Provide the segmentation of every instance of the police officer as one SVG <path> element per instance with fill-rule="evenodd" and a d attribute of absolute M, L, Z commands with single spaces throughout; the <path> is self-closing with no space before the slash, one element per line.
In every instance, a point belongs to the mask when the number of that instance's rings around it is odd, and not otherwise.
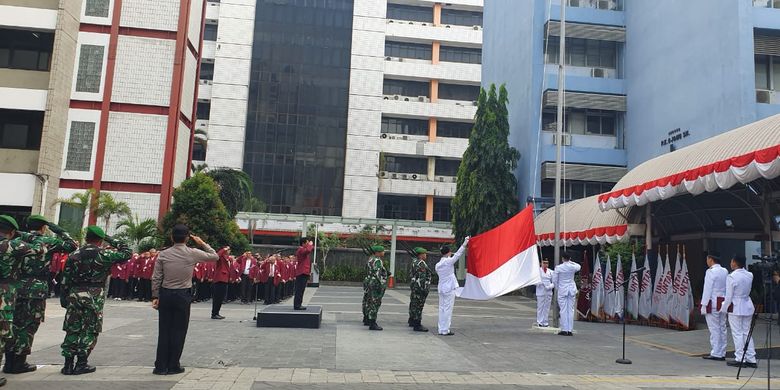
<path fill-rule="evenodd" d="M 421 323 L 422 314 L 427 297 L 429 293 L 429 288 L 432 277 L 432 272 L 426 263 L 427 255 L 427 250 L 420 247 L 413 249 L 416 256 L 412 264 L 410 286 L 411 291 L 409 311 L 409 326 L 414 328 L 414 331 L 423 332 L 429 331 Z"/>
<path fill-rule="evenodd" d="M 555 267 L 552 278 L 553 283 L 558 293 L 558 302 L 560 309 L 560 326 L 561 330 L 557 335 L 569 336 L 573 336 L 573 324 L 574 308 L 577 292 L 577 287 L 574 279 L 575 273 L 580 272 L 581 265 L 571 261 L 571 254 L 566 252 L 561 255 L 562 263 Z"/>
<path fill-rule="evenodd" d="M 720 311 L 723 315 L 727 313 L 735 348 L 735 360 L 729 361 L 726 365 L 737 367 L 741 366 L 753 368 L 757 367 L 753 337 L 748 338 L 752 317 L 754 313 L 754 306 L 750 298 L 750 293 L 752 286 L 753 274 L 744 269 L 746 261 L 745 256 L 735 255 L 730 264 L 732 271 L 727 277 L 726 286 L 726 295 Z M 743 351 L 744 355 L 744 364 L 741 363 L 743 359 Z M 733 310 L 728 309 L 733 304 Z"/>
<path fill-rule="evenodd" d="M 537 301 L 537 326 L 542 327 L 549 327 L 548 317 L 553 293 L 552 272 L 548 267 L 549 263 L 548 259 L 544 259 L 540 268 L 541 281 L 535 286 L 535 290 Z"/>
<path fill-rule="evenodd" d="M 704 359 L 720 361 L 724 361 L 727 344 L 726 315 L 719 312 L 722 303 L 725 298 L 726 290 L 726 283 L 728 271 L 719 264 L 720 258 L 715 254 L 709 254 L 705 260 L 709 268 L 705 271 L 704 285 L 701 302 L 701 314 L 705 316 L 710 335 L 711 351 L 709 355 L 703 357 Z"/>
<path fill-rule="evenodd" d="M 65 375 L 77 375 L 94 372 L 96 367 L 88 365 L 88 357 L 97 343 L 97 338 L 102 329 L 102 320 L 105 297 L 104 293 L 105 281 L 113 264 L 127 261 L 133 253 L 126 243 L 106 235 L 100 227 L 90 225 L 86 230 L 86 244 L 70 255 L 63 273 L 64 305 L 67 309 L 62 329 L 67 333 L 61 346 L 63 355 L 66 359 L 61 373 Z M 103 248 L 103 242 L 108 243 L 112 248 Z M 74 357 L 78 359 L 74 367 Z"/>
<path fill-rule="evenodd" d="M 5 343 L 9 336 L 11 331 L 13 320 L 16 291 L 16 281 L 18 277 L 20 266 L 24 255 L 28 253 L 30 249 L 26 243 L 19 238 L 15 237 L 19 227 L 15 219 L 6 215 L 0 215 L 0 348 L 5 349 Z M 6 385 L 6 378 L 0 378 L 0 386 Z"/>
<path fill-rule="evenodd" d="M 368 325 L 370 330 L 380 331 L 384 329 L 377 324 L 377 315 L 387 286 L 388 274 L 382 262 L 382 258 L 386 249 L 380 245 L 375 245 L 370 248 L 373 254 L 369 259 L 366 266 L 367 271 L 367 275 L 364 281 L 364 325 Z"/>

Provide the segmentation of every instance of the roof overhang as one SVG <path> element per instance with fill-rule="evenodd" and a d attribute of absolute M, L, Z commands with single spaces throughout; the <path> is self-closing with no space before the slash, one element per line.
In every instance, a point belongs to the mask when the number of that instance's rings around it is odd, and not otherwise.
<path fill-rule="evenodd" d="M 602 212 L 598 209 L 595 196 L 586 198 L 572 201 L 561 205 L 561 244 L 565 246 L 608 244 L 627 241 L 631 235 L 643 234 L 643 225 L 629 225 L 626 218 L 630 209 L 612 210 Z M 537 244 L 541 246 L 553 246 L 555 242 L 555 207 L 546 210 L 535 218 L 535 227 L 537 235 Z"/>

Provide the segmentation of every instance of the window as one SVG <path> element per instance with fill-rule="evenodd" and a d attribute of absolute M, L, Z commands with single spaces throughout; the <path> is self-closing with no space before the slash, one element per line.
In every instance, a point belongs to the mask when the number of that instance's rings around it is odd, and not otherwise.
<path fill-rule="evenodd" d="M 400 173 L 417 174 L 419 175 L 423 174 L 427 175 L 428 165 L 428 159 L 426 158 L 391 156 L 383 156 L 384 160 L 381 170 L 391 172 Z"/>
<path fill-rule="evenodd" d="M 613 69 L 617 69 L 617 42 L 572 38 L 567 38 L 566 45 L 566 64 L 571 66 L 592 67 L 600 67 Z M 559 60 L 558 56 L 560 51 L 559 40 L 557 37 L 552 37 L 547 42 L 547 52 L 545 56 L 546 63 L 551 64 L 557 64 Z"/>
<path fill-rule="evenodd" d="M 400 42 L 386 41 L 385 44 L 385 56 L 390 57 L 395 57 L 415 59 L 428 60 L 432 59 L 432 45 Z"/>
<path fill-rule="evenodd" d="M 473 125 L 472 123 L 458 122 L 438 121 L 437 126 L 437 136 L 442 137 L 458 138 L 462 138 L 469 139 Z"/>
<path fill-rule="evenodd" d="M 460 160 L 455 160 L 437 159 L 435 166 L 435 176 L 457 176 L 457 172 L 460 164 Z"/>
<path fill-rule="evenodd" d="M 472 101 L 478 100 L 480 90 L 480 86 L 475 86 L 439 83 L 438 96 L 441 99 L 453 100 Z"/>
<path fill-rule="evenodd" d="M 410 135 L 424 136 L 428 135 L 429 123 L 427 120 L 411 119 L 404 118 L 382 117 L 381 128 L 381 133 L 399 134 Z"/>
<path fill-rule="evenodd" d="M 94 45 L 86 45 L 81 45 L 79 57 L 79 61 L 76 84 L 76 92 L 83 92 L 98 93 L 100 89 L 104 51 L 104 46 Z"/>
<path fill-rule="evenodd" d="M 90 170 L 93 144 L 95 127 L 95 123 L 91 122 L 79 122 L 75 121 L 71 123 L 69 142 L 68 143 L 67 156 L 65 170 L 88 172 Z"/>
<path fill-rule="evenodd" d="M 572 134 L 613 136 L 617 135 L 618 127 L 618 119 L 621 114 L 615 111 L 597 110 L 587 110 L 567 109 L 564 116 L 564 124 L 565 122 L 564 132 Z M 542 112 L 542 131 L 556 131 L 557 113 L 553 110 Z"/>
<path fill-rule="evenodd" d="M 419 96 L 423 96 L 430 97 L 430 84 L 426 82 L 411 81 L 388 79 L 384 79 L 383 94 L 388 95 L 393 95 L 410 96 L 414 97 Z"/>
<path fill-rule="evenodd" d="M 449 9 L 446 8 L 442 10 L 442 24 L 469 26 L 482 26 L 482 12 L 477 12 Z"/>
<path fill-rule="evenodd" d="M 203 62 L 201 63 L 200 74 L 200 79 L 203 80 L 213 80 L 214 70 L 214 63 Z"/>
<path fill-rule="evenodd" d="M 102 17 L 107 18 L 109 13 L 109 0 L 86 0 L 85 16 L 98 17 Z"/>
<path fill-rule="evenodd" d="M 380 194 L 377 197 L 377 218 L 416 220 L 425 220 L 426 201 L 424 197 L 386 195 Z"/>
<path fill-rule="evenodd" d="M 85 215 L 85 210 L 80 207 L 64 203 L 60 203 L 60 212 L 58 222 L 59 225 L 63 228 L 70 231 L 78 231 L 82 229 Z"/>
<path fill-rule="evenodd" d="M 200 100 L 197 104 L 197 108 L 196 119 L 201 119 L 208 120 L 210 117 L 210 102 L 200 102 Z"/>
<path fill-rule="evenodd" d="M 13 149 L 36 150 L 40 149 L 40 144 L 43 124 L 44 112 L 40 111 L 10 110 L 0 109 L 0 148 Z"/>
<path fill-rule="evenodd" d="M 434 198 L 433 209 L 433 221 L 451 222 L 452 219 L 451 214 L 451 198 Z"/>
<path fill-rule="evenodd" d="M 466 63 L 475 64 L 481 64 L 481 57 L 482 53 L 481 49 L 446 46 L 441 46 L 440 51 L 440 60 L 446 62 Z"/>
<path fill-rule="evenodd" d="M 780 56 L 755 55 L 755 71 L 756 89 L 763 90 L 780 90 Z"/>
<path fill-rule="evenodd" d="M 54 33 L 20 30 L 0 29 L 0 68 L 5 68 L 40 71 L 48 71 L 50 68 L 50 59 L 53 48 Z"/>
<path fill-rule="evenodd" d="M 601 194 L 612 190 L 615 183 L 607 182 L 584 181 L 570 180 L 562 181 L 562 192 L 561 196 L 567 201 L 574 200 Z M 555 197 L 555 183 L 553 179 L 544 179 L 541 184 L 541 197 Z"/>
<path fill-rule="evenodd" d="M 199 161 L 205 161 L 206 157 L 206 147 L 203 143 L 195 141 L 193 144 L 192 160 Z"/>
<path fill-rule="evenodd" d="M 211 41 L 216 41 L 217 39 L 218 26 L 215 24 L 207 24 L 205 25 L 204 34 L 204 40 Z"/>
<path fill-rule="evenodd" d="M 429 7 L 412 6 L 389 3 L 387 7 L 387 19 L 403 20 L 412 21 L 432 23 L 433 21 L 433 9 Z"/>

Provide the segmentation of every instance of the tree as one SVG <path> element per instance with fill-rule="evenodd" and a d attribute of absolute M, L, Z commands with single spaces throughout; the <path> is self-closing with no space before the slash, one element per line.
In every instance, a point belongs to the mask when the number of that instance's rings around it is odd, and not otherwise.
<path fill-rule="evenodd" d="M 131 210 L 127 203 L 121 201 L 117 201 L 109 192 L 101 192 L 98 198 L 97 206 L 95 210 L 95 214 L 98 218 L 102 218 L 105 224 L 106 231 L 109 230 L 111 217 L 115 215 L 122 217 L 122 216 L 129 217 L 131 216 Z"/>
<path fill-rule="evenodd" d="M 83 222 L 87 211 L 91 205 L 91 199 L 95 193 L 94 189 L 87 189 L 86 191 L 72 194 L 69 198 L 58 198 L 55 202 L 67 205 L 80 211 L 80 218 L 72 219 L 59 220 L 59 225 L 69 233 L 74 240 L 81 242 L 84 236 L 83 229 Z"/>
<path fill-rule="evenodd" d="M 337 233 L 332 233 L 328 235 L 321 232 L 318 236 L 318 245 L 320 249 L 321 256 L 321 270 L 324 271 L 326 266 L 326 261 L 329 253 L 332 249 L 343 246 L 343 242 Z"/>
<path fill-rule="evenodd" d="M 381 225 L 374 228 L 366 224 L 359 232 L 353 234 L 346 239 L 345 243 L 347 247 L 364 249 L 374 245 L 384 245 L 385 243 L 383 239 L 378 234 L 382 229 Z"/>
<path fill-rule="evenodd" d="M 162 229 L 166 242 L 170 244 L 170 233 L 173 226 L 178 223 L 186 224 L 193 234 L 200 236 L 203 240 L 216 247 L 230 246 L 233 253 L 239 253 L 250 249 L 246 237 L 240 232 L 237 224 L 229 214 L 220 198 L 218 186 L 211 177 L 203 173 L 198 173 L 182 182 L 178 188 L 174 190 L 173 195 L 174 200 L 170 210 L 163 219 Z"/>
<path fill-rule="evenodd" d="M 252 197 L 253 191 L 253 184 L 250 177 L 242 171 L 234 169 L 223 168 L 210 170 L 205 174 L 213 179 L 217 186 L 219 195 L 230 217 L 234 218 L 238 211 L 243 208 Z"/>
<path fill-rule="evenodd" d="M 501 224 L 518 211 L 519 203 L 517 196 L 517 182 L 514 172 L 521 154 L 508 144 L 509 128 L 507 104 L 508 96 L 506 88 L 502 85 L 497 94 L 495 85 L 491 85 L 488 93 L 483 88 L 480 93 L 475 121 L 469 140 L 469 145 L 463 156 L 457 175 L 456 195 L 452 202 L 452 220 L 456 241 L 461 242 L 466 236 L 479 234 Z"/>
<path fill-rule="evenodd" d="M 264 212 L 266 209 L 266 205 L 263 201 L 256 197 L 253 196 L 249 198 L 241 209 L 241 211 L 248 212 Z"/>
<path fill-rule="evenodd" d="M 135 218 L 127 217 L 119 221 L 115 228 L 119 229 L 125 228 L 116 235 L 132 243 L 133 248 L 137 251 L 140 251 L 140 247 L 144 244 L 150 245 L 149 241 L 159 244 L 152 247 L 161 245 L 159 237 L 156 220 L 150 218 L 141 221 L 136 213 Z"/>

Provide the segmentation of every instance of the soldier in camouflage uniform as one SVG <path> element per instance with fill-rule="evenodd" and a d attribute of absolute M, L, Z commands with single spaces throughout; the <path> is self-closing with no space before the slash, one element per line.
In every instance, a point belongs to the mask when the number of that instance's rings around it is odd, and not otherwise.
<path fill-rule="evenodd" d="M 96 344 L 98 335 L 102 330 L 103 309 L 105 300 L 104 290 L 112 265 L 126 261 L 132 256 L 132 251 L 125 243 L 106 235 L 102 229 L 96 226 L 88 226 L 86 236 L 86 244 L 70 255 L 63 272 L 64 305 L 67 309 L 63 325 L 66 335 L 61 346 L 65 362 L 61 372 L 65 375 L 77 375 L 94 372 L 96 367 L 88 365 L 87 359 Z M 111 248 L 102 247 L 104 240 Z M 79 360 L 74 364 L 76 356 Z"/>
<path fill-rule="evenodd" d="M 22 262 L 17 289 L 12 331 L 12 338 L 6 347 L 6 361 L 3 371 L 7 373 L 22 373 L 34 371 L 37 367 L 26 362 L 27 357 L 31 352 L 34 336 L 44 318 L 46 300 L 49 296 L 49 268 L 52 256 L 56 253 L 70 253 L 78 247 L 76 243 L 61 227 L 47 221 L 43 216 L 37 215 L 27 217 L 27 227 L 30 231 L 29 235 L 24 238 L 29 245 L 31 250 Z M 57 236 L 44 235 L 47 228 Z"/>
<path fill-rule="evenodd" d="M 382 262 L 382 258 L 385 250 L 383 246 L 378 245 L 371 247 L 373 254 L 369 259 L 367 263 L 367 275 L 364 281 L 364 297 L 365 315 L 370 330 L 380 330 L 384 329 L 378 325 L 376 321 L 379 308 L 386 289 L 388 278 L 388 274 Z"/>
<path fill-rule="evenodd" d="M 18 277 L 20 265 L 24 255 L 30 250 L 28 245 L 20 238 L 15 238 L 16 233 L 19 229 L 17 222 L 12 217 L 5 215 L 0 215 L 0 348 L 4 349 L 7 339 L 10 338 L 13 319 L 16 290 L 16 284 Z M 0 386 L 6 385 L 6 378 L 0 378 Z"/>
<path fill-rule="evenodd" d="M 414 331 L 422 332 L 426 332 L 429 330 L 421 325 L 422 312 L 429 292 L 429 288 L 432 278 L 432 272 L 426 263 L 427 255 L 427 250 L 418 246 L 414 251 L 417 257 L 413 259 L 411 272 L 410 274 L 411 278 L 410 285 L 411 292 L 409 310 L 409 326 L 414 328 Z"/>

